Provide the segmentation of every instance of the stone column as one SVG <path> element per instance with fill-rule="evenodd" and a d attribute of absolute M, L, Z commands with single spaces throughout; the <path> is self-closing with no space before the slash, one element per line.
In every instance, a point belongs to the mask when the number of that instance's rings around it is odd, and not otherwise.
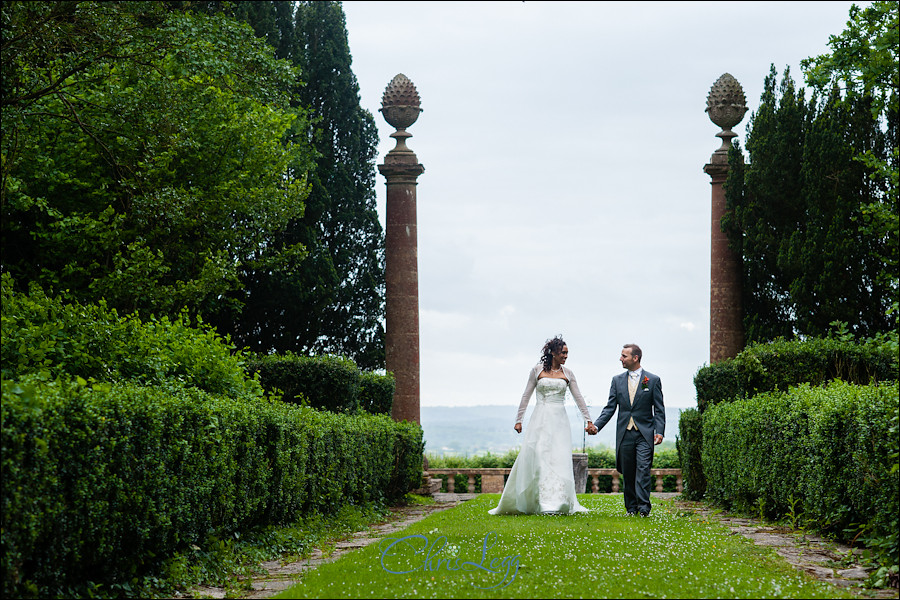
<path fill-rule="evenodd" d="M 396 147 L 388 153 L 378 169 L 386 179 L 387 192 L 386 205 L 386 324 L 385 339 L 386 369 L 394 374 L 396 384 L 392 410 L 392 419 L 420 422 L 419 345 L 419 317 L 417 264 L 416 193 L 417 177 L 425 171 L 423 165 L 419 164 L 416 155 L 406 146 L 406 139 L 412 136 L 405 130 L 416 121 L 421 111 L 419 96 L 412 82 L 402 74 L 397 74 L 387 87 L 383 95 L 381 111 L 387 123 L 398 130 L 390 136 L 396 140 Z"/>
<path fill-rule="evenodd" d="M 747 109 L 744 94 L 738 81 L 726 72 L 713 84 L 708 97 L 706 110 L 712 122 L 723 129 L 716 135 L 722 139 L 722 145 L 712 155 L 710 164 L 705 165 L 704 170 L 711 178 L 712 191 L 711 229 L 710 344 L 710 363 L 714 363 L 737 355 L 744 347 L 742 300 L 742 268 L 741 257 L 729 247 L 729 242 L 721 227 L 721 220 L 726 210 L 724 183 L 728 174 L 728 153 L 733 139 L 737 135 L 730 129 L 741 121 Z"/>

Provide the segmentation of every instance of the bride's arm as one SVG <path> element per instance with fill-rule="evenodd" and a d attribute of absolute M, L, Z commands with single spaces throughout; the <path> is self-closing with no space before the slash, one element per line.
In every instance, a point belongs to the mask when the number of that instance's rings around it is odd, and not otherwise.
<path fill-rule="evenodd" d="M 566 369 L 566 374 L 569 379 L 569 388 L 576 403 L 586 421 L 591 422 L 592 420 L 588 411 L 585 400 L 579 388 L 574 374 L 570 369 Z"/>
<path fill-rule="evenodd" d="M 523 419 L 531 396 L 535 389 L 539 372 L 535 372 L 538 367 L 536 367 L 531 370 L 525 390 L 522 396 L 516 417 L 515 424 L 521 424 Z"/>

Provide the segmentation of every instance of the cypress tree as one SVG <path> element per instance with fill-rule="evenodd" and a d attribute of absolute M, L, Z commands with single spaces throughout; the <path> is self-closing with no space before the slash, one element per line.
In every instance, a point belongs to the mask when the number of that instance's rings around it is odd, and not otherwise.
<path fill-rule="evenodd" d="M 319 350 L 349 354 L 364 368 L 384 367 L 384 334 L 381 322 L 384 315 L 384 234 L 375 209 L 375 161 L 377 154 L 378 135 L 373 115 L 360 107 L 359 85 L 351 69 L 351 58 L 344 14 L 339 2 L 313 2 L 298 3 L 294 30 L 299 64 L 308 84 L 297 93 L 302 105 L 310 109 L 314 117 L 320 117 L 312 141 L 320 153 L 312 179 L 311 198 L 321 205 L 319 240 L 339 280 L 333 300 L 326 309 L 318 334 Z"/>
<path fill-rule="evenodd" d="M 257 351 L 340 354 L 354 359 L 362 368 L 384 368 L 384 234 L 375 209 L 375 163 L 378 139 L 373 115 L 360 107 L 359 87 L 351 68 L 351 58 L 344 14 L 339 2 L 238 2 L 233 14 L 251 24 L 259 37 L 265 37 L 278 56 L 287 58 L 301 69 L 293 103 L 310 109 L 311 129 L 295 132 L 300 137 L 311 140 L 318 153 L 315 169 L 309 176 L 310 190 L 303 217 L 291 222 L 283 235 L 282 245 L 303 244 L 308 254 L 297 264 L 284 264 L 281 268 L 247 273 L 241 298 L 244 307 L 239 316 L 218 315 L 214 320 L 220 331 L 230 333 L 237 343 Z"/>
<path fill-rule="evenodd" d="M 890 330 L 886 315 L 892 292 L 878 277 L 885 240 L 866 235 L 861 208 L 881 193 L 871 177 L 872 169 L 854 158 L 862 150 L 884 156 L 885 138 L 864 99 L 842 99 L 836 91 L 824 99 L 815 96 L 807 103 L 786 70 L 779 86 L 773 66 L 766 80 L 760 106 L 748 125 L 747 148 L 751 162 L 744 166 L 742 153 L 736 146 L 730 156 L 731 171 L 726 186 L 726 199 L 731 210 L 722 224 L 743 259 L 744 323 L 748 342 L 785 337 L 827 335 L 836 320 L 848 324 L 850 331 L 865 337 Z"/>

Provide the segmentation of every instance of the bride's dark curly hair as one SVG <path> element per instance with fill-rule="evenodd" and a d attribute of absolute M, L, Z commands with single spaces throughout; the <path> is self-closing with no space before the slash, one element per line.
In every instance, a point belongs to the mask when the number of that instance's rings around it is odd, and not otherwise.
<path fill-rule="evenodd" d="M 553 355 L 561 351 L 566 344 L 561 335 L 559 335 L 551 339 L 547 340 L 542 350 L 541 362 L 544 370 L 549 372 L 552 366 Z"/>

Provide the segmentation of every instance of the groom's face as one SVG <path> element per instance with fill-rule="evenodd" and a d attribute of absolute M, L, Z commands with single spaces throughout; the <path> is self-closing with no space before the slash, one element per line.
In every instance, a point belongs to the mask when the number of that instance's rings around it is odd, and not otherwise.
<path fill-rule="evenodd" d="M 636 357 L 632 356 L 632 352 L 631 348 L 623 348 L 620 357 L 620 361 L 624 369 L 630 370 L 634 370 L 639 362 Z"/>

